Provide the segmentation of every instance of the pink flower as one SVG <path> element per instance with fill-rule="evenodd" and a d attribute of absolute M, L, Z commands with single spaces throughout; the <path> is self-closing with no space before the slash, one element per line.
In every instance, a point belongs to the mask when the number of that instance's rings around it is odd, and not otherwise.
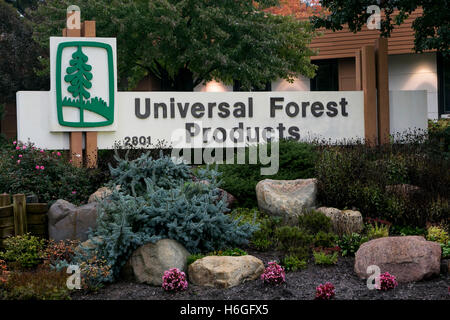
<path fill-rule="evenodd" d="M 72 191 L 72 194 L 76 194 L 77 193 L 74 189 L 74 191 Z"/>
<path fill-rule="evenodd" d="M 35 169 L 39 170 L 40 168 L 40 166 L 38 165 L 36 165 Z"/>
<path fill-rule="evenodd" d="M 39 151 L 42 153 L 44 153 L 44 150 L 42 149 Z"/>
<path fill-rule="evenodd" d="M 13 145 L 16 145 L 17 143 L 17 141 L 13 141 Z"/>
<path fill-rule="evenodd" d="M 18 146 L 17 145 L 16 150 L 19 150 L 21 148 Z"/>
<path fill-rule="evenodd" d="M 326 284 L 320 284 L 316 289 L 316 299 L 329 300 L 335 296 L 335 289 L 334 285 L 329 282 L 324 283 Z"/>
<path fill-rule="evenodd" d="M 24 150 L 27 148 L 25 145 L 21 148 Z"/>
<path fill-rule="evenodd" d="M 58 150 L 57 155 L 57 156 L 61 156 L 61 154 Z"/>
<path fill-rule="evenodd" d="M 187 282 L 185 273 L 181 271 L 177 268 L 173 268 L 165 271 L 163 276 L 162 279 L 163 280 L 162 287 L 167 291 L 177 291 L 186 290 L 188 286 L 188 282 Z"/>
<path fill-rule="evenodd" d="M 21 162 L 21 160 L 17 160 L 17 164 L 20 164 Z"/>
<path fill-rule="evenodd" d="M 285 272 L 283 268 L 274 261 L 268 263 L 268 267 L 266 268 L 261 276 L 261 279 L 265 282 L 263 283 L 276 284 L 280 284 L 285 282 Z"/>
<path fill-rule="evenodd" d="M 44 166 L 40 166 L 40 169 L 43 170 L 46 168 Z"/>
<path fill-rule="evenodd" d="M 17 157 L 22 158 L 23 156 L 21 154 Z"/>

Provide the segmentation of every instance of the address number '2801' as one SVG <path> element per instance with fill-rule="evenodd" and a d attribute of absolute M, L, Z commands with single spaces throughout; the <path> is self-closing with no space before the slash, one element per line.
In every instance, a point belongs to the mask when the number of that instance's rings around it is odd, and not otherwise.
<path fill-rule="evenodd" d="M 132 137 L 128 136 L 124 138 L 125 147 L 126 146 L 135 146 L 139 145 L 146 146 L 151 144 L 151 137 L 149 136 L 134 136 Z"/>

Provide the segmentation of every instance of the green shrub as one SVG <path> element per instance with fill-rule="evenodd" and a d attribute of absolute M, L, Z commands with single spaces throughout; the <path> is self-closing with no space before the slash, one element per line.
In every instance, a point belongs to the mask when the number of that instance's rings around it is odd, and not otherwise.
<path fill-rule="evenodd" d="M 426 238 L 427 240 L 437 242 L 444 245 L 448 243 L 449 239 L 449 235 L 443 228 L 435 226 L 432 226 L 427 229 L 427 234 Z"/>
<path fill-rule="evenodd" d="M 355 208 L 359 210 L 367 217 L 386 219 L 397 225 L 412 225 L 424 228 L 427 222 L 444 222 L 450 214 L 449 198 L 450 190 L 450 160 L 441 153 L 436 151 L 427 135 L 413 134 L 396 137 L 395 142 L 380 146 L 373 147 L 358 141 L 350 145 L 328 145 L 323 147 L 316 165 L 316 175 L 318 183 L 318 202 L 328 206 L 339 208 Z M 416 188 L 400 188 L 403 183 L 418 187 Z"/>
<path fill-rule="evenodd" d="M 252 235 L 250 241 L 250 245 L 254 248 L 259 251 L 266 251 L 273 247 L 276 241 L 274 238 L 274 231 L 275 227 L 281 223 L 281 218 L 277 217 L 270 217 L 262 213 L 256 208 L 252 209 L 244 208 L 237 208 L 229 215 L 235 219 L 239 219 L 240 223 L 249 223 L 259 228 Z"/>
<path fill-rule="evenodd" d="M 393 226 L 391 227 L 392 231 L 392 235 L 393 234 L 404 236 L 417 235 L 421 235 L 425 236 L 427 232 L 426 233 L 426 229 L 418 227 L 412 226 Z"/>
<path fill-rule="evenodd" d="M 449 241 L 445 244 L 441 244 L 442 252 L 442 257 L 445 258 L 450 258 L 450 241 Z"/>
<path fill-rule="evenodd" d="M 33 144 L 13 143 L 4 148 L 0 149 L 0 192 L 4 192 L 13 194 L 18 193 L 33 194 L 37 195 L 40 202 L 47 202 L 51 203 L 59 199 L 64 199 L 75 204 L 87 202 L 88 197 L 100 187 L 104 182 L 100 177 L 99 170 L 73 167 L 64 157 L 62 153 L 58 151 L 48 151 L 36 148 Z"/>
<path fill-rule="evenodd" d="M 304 269 L 307 267 L 307 261 L 304 259 L 299 259 L 297 256 L 293 255 L 287 255 L 282 259 L 281 264 L 285 269 L 287 271 L 295 271 L 299 270 Z"/>
<path fill-rule="evenodd" d="M 366 224 L 367 232 L 368 239 L 370 240 L 389 236 L 389 225 L 379 223 L 375 221 L 372 225 L 372 223 Z"/>
<path fill-rule="evenodd" d="M 223 173 L 223 183 L 221 187 L 236 197 L 239 206 L 251 208 L 257 206 L 256 192 L 255 189 L 258 182 L 264 179 L 289 180 L 314 177 L 314 166 L 317 158 L 317 154 L 314 146 L 306 143 L 302 143 L 291 140 L 281 140 L 279 144 L 279 170 L 277 174 L 271 176 L 261 175 L 260 169 L 266 165 L 259 164 L 248 164 L 249 154 L 249 148 L 246 149 L 246 164 L 238 164 L 235 158 L 235 164 L 228 164 L 219 165 L 218 170 Z M 269 145 L 268 150 L 272 150 Z"/>
<path fill-rule="evenodd" d="M 188 256 L 187 261 L 187 265 L 189 265 L 193 263 L 197 260 L 201 259 L 205 257 L 206 256 L 200 253 L 197 254 L 192 254 Z"/>
<path fill-rule="evenodd" d="M 25 268 L 31 268 L 37 266 L 41 262 L 42 258 L 42 251 L 44 247 L 45 240 L 43 240 L 29 234 L 18 236 L 10 237 L 4 240 L 5 252 L 0 252 L 0 259 L 4 259 L 9 263 L 17 263 L 20 267 Z"/>
<path fill-rule="evenodd" d="M 257 228 L 247 223 L 241 224 L 239 220 L 233 220 L 230 216 L 223 214 L 228 211 L 224 199 L 219 200 L 220 192 L 218 188 L 218 173 L 210 170 L 200 170 L 199 175 L 199 180 L 207 179 L 209 184 L 193 181 L 188 167 L 183 164 L 174 164 L 168 156 L 153 161 L 147 154 L 135 160 L 118 159 L 118 167 L 110 169 L 113 182 L 111 186 L 114 191 L 109 199 L 100 203 L 96 230 L 90 234 L 90 238 L 103 239 L 98 243 L 96 255 L 104 257 L 112 269 L 111 277 L 104 280 L 111 280 L 119 274 L 120 270 L 131 254 L 138 247 L 146 243 L 157 241 L 162 238 L 169 238 L 180 242 L 191 253 L 208 252 L 247 244 L 250 237 Z M 120 190 L 116 190 L 114 183 L 121 184 Z"/>
<path fill-rule="evenodd" d="M 303 230 L 296 226 L 283 226 L 275 229 L 275 236 L 277 240 L 278 246 L 280 249 L 289 254 L 294 255 L 301 259 L 309 257 L 310 248 L 313 242 L 313 236 L 307 233 Z"/>
<path fill-rule="evenodd" d="M 314 251 L 313 254 L 315 264 L 320 265 L 332 265 L 337 263 L 338 257 L 338 253 L 336 252 L 329 254 L 323 251 Z"/>
<path fill-rule="evenodd" d="M 334 233 L 328 232 L 330 233 L 327 233 L 323 231 L 319 231 L 314 237 L 314 238 L 313 242 L 315 247 L 332 247 L 336 246 L 336 243 L 337 237 Z"/>
<path fill-rule="evenodd" d="M 353 233 L 350 235 L 343 235 L 341 239 L 339 240 L 338 241 L 338 245 L 341 250 L 341 255 L 344 256 L 354 256 L 361 244 L 368 241 L 368 238 L 361 235 L 357 233 Z"/>
<path fill-rule="evenodd" d="M 300 228 L 311 234 L 316 234 L 321 231 L 327 233 L 332 231 L 332 226 L 331 219 L 324 214 L 315 210 L 311 210 L 304 213 L 304 214 L 299 216 L 298 221 Z"/>

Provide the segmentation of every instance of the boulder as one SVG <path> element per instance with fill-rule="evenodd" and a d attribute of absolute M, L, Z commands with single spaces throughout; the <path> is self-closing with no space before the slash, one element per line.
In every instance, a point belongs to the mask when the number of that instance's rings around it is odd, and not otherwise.
<path fill-rule="evenodd" d="M 76 240 L 85 241 L 89 238 L 87 234 L 90 228 L 96 228 L 97 212 L 97 203 L 91 203 L 77 207 L 73 204 L 65 200 L 59 199 L 51 206 L 48 212 L 48 224 L 49 238 L 56 241 L 65 240 Z"/>
<path fill-rule="evenodd" d="M 305 210 L 309 210 L 315 207 L 317 191 L 317 184 L 316 179 L 281 180 L 265 179 L 259 182 L 256 186 L 256 190 L 258 206 L 261 211 L 270 215 L 283 217 L 284 221 L 290 223 L 296 223 L 298 216 L 302 214 Z"/>
<path fill-rule="evenodd" d="M 245 256 L 208 256 L 198 260 L 191 264 L 188 269 L 189 279 L 192 283 L 200 286 L 204 286 L 220 288 L 227 288 L 235 286 L 245 282 L 257 279 L 264 271 L 264 265 L 262 261 L 254 256 L 247 255 Z"/>
<path fill-rule="evenodd" d="M 102 200 L 105 198 L 106 198 L 112 194 L 112 190 L 107 187 L 102 187 L 97 190 L 97 191 L 90 195 L 89 200 L 88 198 L 88 203 L 97 202 Z M 120 190 L 120 186 L 116 186 L 116 190 Z"/>
<path fill-rule="evenodd" d="M 224 199 L 222 198 L 226 197 L 227 206 L 230 210 L 236 202 L 237 200 L 233 195 L 226 191 L 220 188 L 218 188 L 219 192 L 219 199 Z M 197 178 L 193 177 L 194 182 L 195 181 L 199 181 L 199 183 L 202 183 L 206 185 L 208 185 L 211 183 L 207 180 L 197 180 Z"/>
<path fill-rule="evenodd" d="M 421 236 L 399 236 L 397 237 L 386 237 L 377 239 L 364 243 L 355 254 L 355 271 L 359 277 L 365 279 L 369 276 L 366 272 L 368 266 L 375 265 L 379 267 L 382 273 L 388 272 L 396 277 L 398 282 L 407 282 L 418 281 L 435 275 L 439 275 L 440 271 L 441 248 L 439 244 L 435 242 L 427 241 Z"/>
<path fill-rule="evenodd" d="M 333 232 L 339 235 L 355 233 L 360 233 L 364 226 L 363 217 L 359 211 L 347 210 L 340 210 L 335 208 L 329 207 L 321 207 L 316 210 L 320 212 L 331 218 L 333 228 Z"/>
<path fill-rule="evenodd" d="M 150 285 L 161 286 L 164 272 L 172 268 L 177 268 L 186 273 L 187 265 L 187 259 L 190 254 L 184 247 L 175 240 L 167 239 L 163 239 L 153 243 L 149 243 L 142 246 L 135 250 L 125 266 L 123 270 L 123 276 L 128 279 L 136 281 L 139 283 L 145 283 Z"/>

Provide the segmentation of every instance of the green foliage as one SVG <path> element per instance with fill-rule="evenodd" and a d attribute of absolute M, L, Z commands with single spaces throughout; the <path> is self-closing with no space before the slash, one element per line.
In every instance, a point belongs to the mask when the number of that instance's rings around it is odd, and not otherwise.
<path fill-rule="evenodd" d="M 381 36 L 390 37 L 395 25 L 401 25 L 410 14 L 417 9 L 422 9 L 422 15 L 418 17 L 413 21 L 412 26 L 415 32 L 415 52 L 421 52 L 434 49 L 441 52 L 445 55 L 449 55 L 450 14 L 449 10 L 442 10 L 449 7 L 450 1 L 446 0 L 439 1 L 419 0 L 383 1 L 374 2 L 370 0 L 320 0 L 320 5 L 331 13 L 321 16 L 316 16 L 312 18 L 313 24 L 318 28 L 323 27 L 333 30 L 341 30 L 344 25 L 348 25 L 349 29 L 354 32 L 360 31 L 366 24 L 371 14 L 367 9 L 367 7 L 374 4 L 378 5 L 384 14 L 381 16 L 380 27 Z M 394 16 L 394 9 L 396 12 Z"/>
<path fill-rule="evenodd" d="M 261 175 L 261 168 L 266 167 L 260 163 L 256 164 L 249 164 L 249 148 L 245 149 L 246 164 L 237 164 L 237 159 L 235 159 L 235 164 L 227 164 L 219 165 L 218 170 L 223 173 L 222 188 L 233 194 L 237 198 L 239 206 L 251 208 L 257 206 L 256 193 L 255 189 L 258 182 L 264 179 L 289 180 L 314 177 L 314 168 L 317 157 L 316 151 L 313 145 L 290 140 L 281 140 L 279 144 L 279 170 L 277 174 L 271 176 Z M 266 150 L 272 150 L 269 144 Z"/>
<path fill-rule="evenodd" d="M 49 202 L 50 204 L 58 199 L 64 199 L 75 204 L 85 203 L 90 195 L 98 189 L 104 182 L 101 178 L 99 171 L 93 169 L 79 168 L 74 167 L 63 157 L 62 153 L 55 151 L 49 151 L 36 148 L 32 143 L 25 144 L 19 143 L 9 144 L 4 148 L 0 149 L 0 192 L 4 192 L 12 194 L 18 193 L 33 194 L 37 195 L 40 202 Z"/>
<path fill-rule="evenodd" d="M 333 233 L 329 232 L 327 233 L 323 231 L 319 231 L 314 237 L 313 242 L 315 247 L 323 247 L 327 248 L 336 246 L 337 236 Z"/>
<path fill-rule="evenodd" d="M 276 241 L 274 234 L 275 226 L 280 225 L 281 219 L 277 217 L 269 217 L 261 212 L 257 209 L 240 208 L 236 208 L 230 215 L 235 219 L 240 219 L 241 224 L 246 222 L 251 224 L 259 228 L 252 235 L 250 241 L 250 245 L 259 251 L 266 251 L 273 247 Z"/>
<path fill-rule="evenodd" d="M 33 31 L 27 17 L 22 15 L 11 5 L 4 1 L 0 1 L 0 38 L 0 103 L 13 102 L 16 96 L 16 92 L 20 90 L 35 90 L 48 89 L 48 78 L 37 76 L 34 72 L 35 69 L 40 67 L 39 59 L 44 53 L 38 44 L 32 39 Z"/>
<path fill-rule="evenodd" d="M 388 225 L 375 222 L 372 224 L 366 224 L 367 232 L 368 239 L 370 240 L 389 236 L 389 225 Z"/>
<path fill-rule="evenodd" d="M 446 244 L 442 244 L 441 242 L 442 254 L 442 258 L 450 258 L 450 242 L 449 240 Z"/>
<path fill-rule="evenodd" d="M 36 271 L 13 272 L 9 275 L 7 283 L 4 286 L 4 290 L 0 292 L 0 299 L 11 300 L 70 300 L 70 292 L 66 285 L 68 275 L 63 271 L 57 271 L 44 269 L 40 269 Z M 3 292 L 3 297 L 1 296 Z"/>
<path fill-rule="evenodd" d="M 350 235 L 343 235 L 343 237 L 339 240 L 338 241 L 338 245 L 341 250 L 341 255 L 344 256 L 354 256 L 361 244 L 368 241 L 368 238 L 357 233 L 353 233 Z"/>
<path fill-rule="evenodd" d="M 320 265 L 332 265 L 337 263 L 338 259 L 338 253 L 336 252 L 330 254 L 323 251 L 315 251 L 313 252 L 314 260 L 315 264 Z"/>
<path fill-rule="evenodd" d="M 313 236 L 307 233 L 303 230 L 296 226 L 293 227 L 289 226 L 283 226 L 275 229 L 275 236 L 278 242 L 278 247 L 285 252 L 289 254 L 294 255 L 301 259 L 309 258 L 309 251 L 311 246 L 313 242 Z"/>
<path fill-rule="evenodd" d="M 444 245 L 448 243 L 449 239 L 449 234 L 442 228 L 436 226 L 432 226 L 427 229 L 427 234 L 426 239 L 430 241 L 434 241 Z"/>
<path fill-rule="evenodd" d="M 372 147 L 357 141 L 351 145 L 324 146 L 316 166 L 316 174 L 318 181 L 318 201 L 328 206 L 339 208 L 356 208 L 367 217 L 386 219 L 396 225 L 412 225 L 423 228 L 427 222 L 443 222 L 450 214 L 449 195 L 450 178 L 449 161 L 442 152 L 436 149 L 436 144 L 425 135 L 416 132 L 396 137 L 395 142 L 381 146 Z"/>
<path fill-rule="evenodd" d="M 217 250 L 212 252 L 210 252 L 205 255 L 200 253 L 198 254 L 193 254 L 187 257 L 187 265 L 191 264 L 197 260 L 203 258 L 207 256 L 242 256 L 247 255 L 249 254 L 245 251 L 241 249 L 237 248 L 232 248 L 234 249 Z"/>
<path fill-rule="evenodd" d="M 29 233 L 21 236 L 10 237 L 4 240 L 5 252 L 0 252 L 0 259 L 5 259 L 8 263 L 17 263 L 20 267 L 25 268 L 31 268 L 37 266 L 41 262 L 42 258 L 42 251 L 44 247 L 45 241 L 44 239 L 40 239 L 34 236 L 31 236 Z"/>
<path fill-rule="evenodd" d="M 420 235 L 425 236 L 426 234 L 427 233 L 425 228 L 423 228 L 412 226 L 393 226 L 391 227 L 392 231 L 392 234 L 395 234 L 403 236 L 418 235 Z"/>
<path fill-rule="evenodd" d="M 189 265 L 193 263 L 197 260 L 204 258 L 206 256 L 203 254 L 199 253 L 197 254 L 193 254 L 188 256 L 187 261 L 187 265 Z"/>
<path fill-rule="evenodd" d="M 307 267 L 307 261 L 304 259 L 299 259 L 297 256 L 293 255 L 287 255 L 282 259 L 281 264 L 287 272 L 288 271 L 295 271 L 299 270 L 304 269 Z"/>
<path fill-rule="evenodd" d="M 332 226 L 331 219 L 324 214 L 314 210 L 305 212 L 299 216 L 298 221 L 300 227 L 305 230 L 311 234 L 316 234 L 321 231 L 327 233 L 332 232 Z"/>
<path fill-rule="evenodd" d="M 118 61 L 119 83 L 132 89 L 143 76 L 150 75 L 160 80 L 162 90 L 181 91 L 192 91 L 194 87 L 203 82 L 215 79 L 231 85 L 234 79 L 239 80 L 244 89 L 259 88 L 264 87 L 267 82 L 281 78 L 291 81 L 300 74 L 310 77 L 314 76 L 314 69 L 309 58 L 314 52 L 308 47 L 313 36 L 310 24 L 306 21 L 300 21 L 290 16 L 273 15 L 262 10 L 278 4 L 278 0 L 248 1 L 195 1 L 165 0 L 145 1 L 123 0 L 103 0 L 95 1 L 81 0 L 76 3 L 82 10 L 84 20 L 96 20 L 98 37 L 116 37 L 118 45 Z M 67 7 L 72 3 L 68 0 L 40 1 L 38 9 L 32 12 L 32 19 L 36 36 L 43 47 L 48 47 L 48 37 L 59 33 L 63 27 Z"/>
<path fill-rule="evenodd" d="M 155 187 L 168 190 L 174 186 L 182 185 L 186 182 L 191 182 L 191 173 L 189 167 L 183 163 L 175 164 L 168 156 L 157 159 L 153 159 L 150 155 L 150 153 L 146 153 L 134 160 L 129 160 L 127 155 L 122 161 L 116 154 L 117 167 L 109 166 L 111 175 L 111 185 L 120 185 L 121 191 L 134 197 L 147 195 L 146 194 L 149 185 L 155 185 Z"/>
<path fill-rule="evenodd" d="M 224 213 L 228 211 L 224 199 L 219 200 L 218 173 L 211 170 L 200 170 L 198 180 L 208 179 L 209 184 L 193 181 L 189 173 L 189 168 L 183 164 L 174 164 L 169 157 L 162 157 L 154 161 L 147 153 L 135 160 L 118 159 L 118 168 L 111 168 L 113 192 L 109 200 L 103 201 L 100 205 L 97 223 L 97 229 L 91 233 L 90 239 L 102 239 L 97 244 L 97 255 L 105 258 L 112 269 L 110 279 L 118 275 L 122 266 L 136 248 L 146 243 L 153 242 L 163 238 L 173 239 L 183 244 L 190 253 L 207 252 L 247 244 L 251 234 L 258 228 L 247 223 L 241 224 L 239 220 L 234 220 Z M 115 183 L 120 184 L 120 190 L 115 190 Z"/>

